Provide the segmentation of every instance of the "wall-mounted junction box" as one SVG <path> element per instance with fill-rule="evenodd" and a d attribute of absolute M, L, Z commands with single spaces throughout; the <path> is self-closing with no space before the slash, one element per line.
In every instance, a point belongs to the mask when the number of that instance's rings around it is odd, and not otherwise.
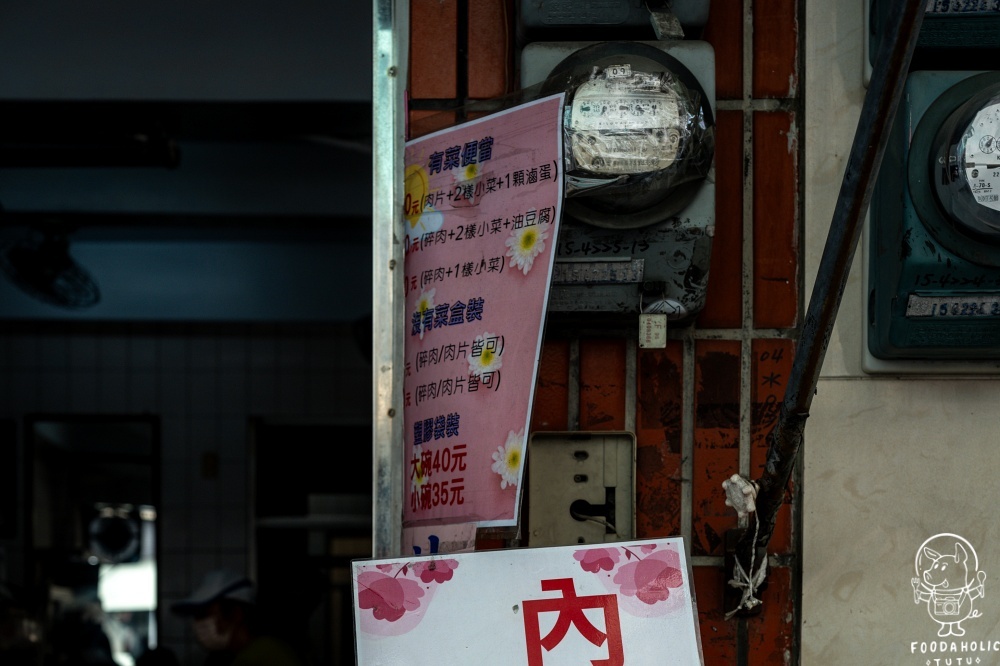
<path fill-rule="evenodd" d="M 634 495 L 635 437 L 631 432 L 541 432 L 532 434 L 528 447 L 528 523 L 530 547 L 612 542 L 631 539 L 634 534 Z"/>

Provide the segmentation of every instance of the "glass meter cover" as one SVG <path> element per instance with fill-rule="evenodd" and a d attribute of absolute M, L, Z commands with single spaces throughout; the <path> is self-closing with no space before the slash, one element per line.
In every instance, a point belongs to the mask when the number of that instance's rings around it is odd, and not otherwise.
<path fill-rule="evenodd" d="M 1000 138 L 1000 85 L 993 85 L 975 95 L 951 114 L 936 136 L 935 143 L 937 147 L 933 168 L 937 176 L 933 181 L 938 202 L 960 232 L 988 242 L 1000 243 L 1000 154 L 997 143 Z"/>
<path fill-rule="evenodd" d="M 915 213 L 937 243 L 957 256 L 980 265 L 1000 268 L 1000 144 L 1000 78 L 994 71 L 971 75 L 946 89 L 929 104 L 913 130 L 906 171 L 908 192 Z"/>
<path fill-rule="evenodd" d="M 557 65 L 544 86 L 568 92 L 564 122 L 566 154 L 566 212 L 572 217 L 599 227 L 622 229 L 646 226 L 663 221 L 683 210 L 692 200 L 711 170 L 714 156 L 714 120 L 709 100 L 697 78 L 681 62 L 656 47 L 638 42 L 603 42 L 580 49 Z"/>

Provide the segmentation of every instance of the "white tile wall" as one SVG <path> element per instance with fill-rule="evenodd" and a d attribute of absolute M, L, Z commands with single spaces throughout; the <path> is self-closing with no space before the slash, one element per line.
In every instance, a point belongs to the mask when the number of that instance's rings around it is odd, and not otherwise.
<path fill-rule="evenodd" d="M 98 338 L 98 355 L 97 362 L 103 371 L 115 371 L 124 372 L 129 366 L 130 345 L 129 338 L 119 335 L 109 335 Z"/>
<path fill-rule="evenodd" d="M 157 413 L 159 387 L 157 374 L 152 365 L 146 370 L 146 366 L 136 365 L 130 373 L 128 404 L 126 410 L 131 413 Z"/>
<path fill-rule="evenodd" d="M 158 339 L 152 336 L 147 336 L 137 335 L 129 339 L 130 349 L 129 364 L 133 371 L 144 370 L 154 370 L 158 367 L 159 351 Z"/>
<path fill-rule="evenodd" d="M 159 417 L 162 455 L 161 473 L 160 540 L 161 642 L 179 651 L 185 666 L 200 663 L 201 654 L 194 647 L 188 627 L 165 610 L 169 603 L 187 594 L 205 571 L 222 565 L 245 569 L 250 561 L 246 499 L 248 486 L 246 451 L 251 418 L 300 419 L 312 422 L 369 419 L 371 412 L 370 366 L 360 354 L 349 326 L 339 330 L 285 332 L 271 326 L 248 326 L 217 333 L 200 330 L 185 334 L 172 329 L 159 334 L 128 326 L 106 334 L 88 330 L 52 333 L 52 328 L 0 333 L 0 418 L 22 419 L 27 414 L 153 414 Z M 210 480 L 201 476 L 202 455 L 218 455 L 218 477 Z"/>
<path fill-rule="evenodd" d="M 53 368 L 38 369 L 37 392 L 37 409 L 42 412 L 54 412 L 62 410 L 71 401 L 72 389 L 70 377 L 65 371 Z"/>
<path fill-rule="evenodd" d="M 70 351 L 71 355 L 70 362 L 70 368 L 78 371 L 86 369 L 95 370 L 99 367 L 97 361 L 99 350 L 99 339 L 93 335 L 83 334 L 74 336 L 70 338 Z"/>
<path fill-rule="evenodd" d="M 68 338 L 61 336 L 42 336 L 36 339 L 40 354 L 38 359 L 40 367 L 48 369 L 62 369 L 68 367 L 70 363 L 70 352 L 71 350 Z"/>

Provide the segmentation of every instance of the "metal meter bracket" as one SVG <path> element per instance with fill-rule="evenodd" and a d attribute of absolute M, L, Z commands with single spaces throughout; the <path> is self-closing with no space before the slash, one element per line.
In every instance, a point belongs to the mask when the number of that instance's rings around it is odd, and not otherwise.
<path fill-rule="evenodd" d="M 704 307 L 715 222 L 715 173 L 713 164 L 703 181 L 690 186 L 683 209 L 664 213 L 663 217 L 645 225 L 628 228 L 610 228 L 581 221 L 572 214 L 573 206 L 566 205 L 560 234 L 549 302 L 549 313 L 608 313 L 636 315 L 651 308 L 666 314 L 671 323 L 688 323 Z M 713 116 L 715 112 L 715 52 L 708 42 L 671 40 L 634 42 L 655 47 L 681 64 L 697 80 Z M 521 53 L 521 83 L 524 88 L 545 81 L 556 67 L 568 57 L 594 42 L 538 42 L 527 44 Z M 650 291 L 652 285 L 663 286 L 661 294 Z"/>
<path fill-rule="evenodd" d="M 594 36 L 600 39 L 643 37 L 642 32 L 646 32 L 652 37 L 654 31 L 651 25 L 651 9 L 666 3 L 662 0 L 653 1 L 649 0 L 517 0 L 518 33 L 529 40 L 556 39 L 566 36 L 578 39 Z M 707 22 L 710 11 L 710 0 L 671 0 L 669 8 L 688 35 L 701 30 Z"/>
<path fill-rule="evenodd" d="M 991 0 L 928 0 L 925 6 L 925 12 L 913 57 L 911 71 L 924 70 L 966 70 L 970 63 L 989 62 L 1000 46 L 1000 8 Z M 885 31 L 890 22 L 890 13 L 895 6 L 886 0 L 866 0 L 864 8 L 868 32 L 868 45 L 865 59 L 870 67 L 875 61 L 878 51 L 887 40 Z"/>

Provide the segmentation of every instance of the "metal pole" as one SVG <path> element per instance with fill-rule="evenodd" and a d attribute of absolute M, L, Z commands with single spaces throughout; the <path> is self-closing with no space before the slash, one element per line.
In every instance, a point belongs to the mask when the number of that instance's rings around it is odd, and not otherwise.
<path fill-rule="evenodd" d="M 401 274 L 404 258 L 402 240 L 403 156 L 405 124 L 404 94 L 406 83 L 409 22 L 409 2 L 405 0 L 373 0 L 373 7 L 373 279 L 373 494 L 373 557 L 393 557 L 401 554 L 402 490 L 403 466 L 402 441 L 402 384 L 403 344 L 401 321 L 404 301 Z"/>
<path fill-rule="evenodd" d="M 758 480 L 757 515 L 760 522 L 756 540 L 756 552 L 762 557 L 766 550 L 802 440 L 804 428 L 870 200 L 921 26 L 926 0 L 897 0 L 895 8 L 889 11 L 884 33 L 885 40 L 877 55 L 823 254 L 797 346 L 790 377 L 776 424 L 769 437 L 769 450 L 764 470 Z M 750 566 L 754 552 L 754 530 L 745 530 L 736 548 L 736 556 L 751 577 Z"/>

